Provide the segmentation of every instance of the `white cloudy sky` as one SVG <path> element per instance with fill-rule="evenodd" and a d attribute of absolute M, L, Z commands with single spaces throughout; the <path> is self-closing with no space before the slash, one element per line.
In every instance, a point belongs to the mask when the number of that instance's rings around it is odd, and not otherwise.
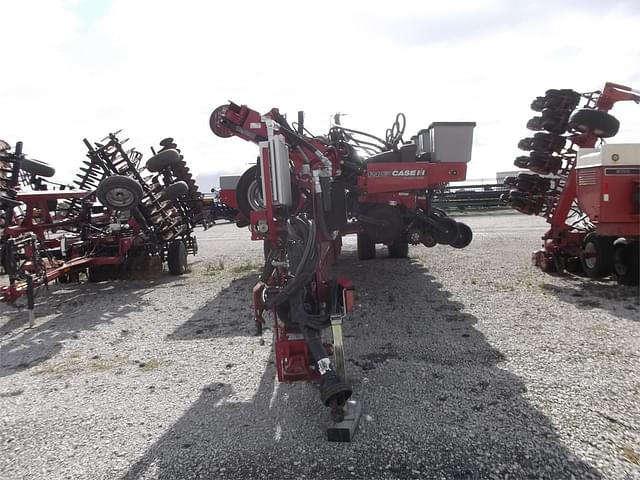
<path fill-rule="evenodd" d="M 345 111 L 344 124 L 382 136 L 399 110 L 407 114 L 407 137 L 434 121 L 477 121 L 469 178 L 493 177 L 495 171 L 511 169 L 518 139 L 527 135 L 524 125 L 533 114 L 528 108 L 532 99 L 549 88 L 573 88 L 579 91 L 597 90 L 608 80 L 640 89 L 640 43 L 636 40 L 640 23 L 640 0 L 573 0 L 561 1 L 474 0 L 460 1 L 238 1 L 234 2 L 138 0 L 0 0 L 0 57 L 4 69 L 0 81 L 0 137 L 12 143 L 22 139 L 28 154 L 54 164 L 61 178 L 70 178 L 84 157 L 83 137 L 98 141 L 109 132 L 122 128 L 144 154 L 164 136 L 174 136 L 195 173 L 212 172 L 241 173 L 258 152 L 255 147 L 238 139 L 219 139 L 210 132 L 207 120 L 212 109 L 230 99 L 263 112 L 275 106 L 291 116 L 304 109 L 308 128 L 319 134 L 327 131 L 331 114 Z M 640 139 L 640 105 L 621 104 L 613 111 L 623 123 L 617 142 Z"/>

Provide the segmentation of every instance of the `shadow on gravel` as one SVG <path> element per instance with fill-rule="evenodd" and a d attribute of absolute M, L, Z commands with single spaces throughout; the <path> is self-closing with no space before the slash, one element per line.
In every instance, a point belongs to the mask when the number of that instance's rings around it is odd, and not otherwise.
<path fill-rule="evenodd" d="M 319 403 L 316 388 L 307 384 L 286 385 L 275 382 L 272 362 L 265 366 L 251 401 L 233 401 L 234 383 L 207 385 L 193 405 L 121 478 L 127 480 L 150 478 L 168 479 L 259 478 L 277 479 L 412 478 L 479 479 L 492 478 L 543 479 L 600 479 L 600 473 L 575 457 L 558 438 L 550 421 L 524 398 L 526 387 L 520 378 L 497 366 L 504 358 L 475 327 L 477 319 L 445 291 L 422 264 L 411 259 L 358 262 L 352 252 L 345 253 L 338 270 L 349 273 L 357 287 L 359 308 L 345 330 L 350 373 L 356 395 L 364 402 L 361 428 L 352 444 L 326 443 L 324 429 L 329 414 Z M 256 278 L 246 278 L 224 290 L 210 304 L 212 309 L 237 301 L 238 289 L 251 288 Z M 226 312 L 226 321 L 246 322 L 252 318 L 243 310 Z M 209 336 L 215 336 L 215 319 L 211 319 Z"/>
<path fill-rule="evenodd" d="M 640 322 L 640 289 L 636 286 L 621 286 L 614 279 L 596 280 L 575 276 L 566 276 L 562 278 L 563 285 L 558 285 L 543 283 L 542 288 L 547 292 L 551 293 L 564 302 L 570 303 L 583 310 L 590 310 L 597 308 L 606 310 L 613 316 L 634 321 Z"/>
<path fill-rule="evenodd" d="M 36 315 L 36 326 L 28 329 L 28 312 L 24 309 L 11 309 L 3 305 L 2 316 L 9 319 L 0 329 L 0 377 L 4 377 L 35 366 L 51 358 L 61 350 L 65 341 L 77 339 L 81 332 L 95 328 L 99 324 L 116 320 L 142 308 L 145 294 L 152 287 L 173 280 L 168 278 L 162 278 L 152 281 L 119 281 L 96 283 L 68 284 L 51 287 L 50 291 L 38 296 L 35 309 Z M 42 322 L 44 316 L 52 317 Z"/>
<path fill-rule="evenodd" d="M 235 279 L 217 295 L 194 313 L 192 317 L 167 336 L 167 339 L 176 341 L 251 335 L 255 334 L 255 325 L 253 318 L 251 293 L 258 280 L 258 274 L 252 274 L 241 278 Z"/>

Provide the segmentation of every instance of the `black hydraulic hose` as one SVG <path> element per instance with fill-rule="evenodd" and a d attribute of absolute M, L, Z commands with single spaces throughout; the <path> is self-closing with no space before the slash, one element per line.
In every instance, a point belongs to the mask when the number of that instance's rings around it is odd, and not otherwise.
<path fill-rule="evenodd" d="M 304 307 L 302 291 L 297 294 L 292 296 L 289 301 L 291 315 L 298 323 L 301 327 L 319 331 L 326 327 L 330 321 L 330 313 L 320 314 L 312 314 L 307 312 Z"/>
<path fill-rule="evenodd" d="M 328 354 L 325 349 L 322 341 L 320 333 L 320 329 L 311 328 L 303 325 L 302 332 L 306 342 L 309 347 L 310 352 L 314 362 L 317 362 L 324 358 L 328 358 Z"/>
<path fill-rule="evenodd" d="M 314 208 L 317 221 L 319 225 L 320 231 L 325 238 L 327 239 L 331 238 L 326 225 L 326 221 L 324 213 L 323 202 L 323 192 L 318 192 L 313 195 L 315 199 L 314 204 L 315 208 Z"/>
<path fill-rule="evenodd" d="M 294 146 L 303 146 L 311 151 L 317 157 L 324 163 L 328 161 L 322 152 L 315 146 L 308 141 L 302 136 L 296 132 L 287 124 L 285 119 L 285 124 L 280 124 L 280 130 Z"/>
<path fill-rule="evenodd" d="M 316 257 L 315 253 L 316 241 L 316 229 L 315 222 L 310 221 L 308 225 L 307 234 L 305 239 L 305 247 L 300 261 L 297 267 L 293 277 L 281 291 L 271 298 L 268 298 L 265 302 L 265 307 L 269 309 L 288 301 L 292 294 L 304 286 L 310 280 L 315 264 Z M 299 221 L 301 225 L 307 227 L 306 223 L 294 216 L 295 221 Z"/>
<path fill-rule="evenodd" d="M 390 149 L 390 147 L 385 140 L 383 140 L 380 138 L 371 134 L 364 132 L 344 127 L 340 126 L 335 126 L 331 128 L 334 129 L 341 130 L 343 131 L 357 134 L 372 138 L 378 141 L 387 148 Z"/>
<path fill-rule="evenodd" d="M 315 234 L 316 230 L 315 226 L 315 222 L 312 221 L 307 224 L 295 216 L 294 219 L 306 228 L 308 224 L 308 226 L 306 238 L 304 239 L 305 243 L 305 248 L 302 257 L 296 270 L 296 276 L 302 273 L 305 267 L 307 261 L 312 252 L 315 247 Z"/>
<path fill-rule="evenodd" d="M 297 276 L 290 280 L 284 288 L 274 296 L 272 298 L 268 298 L 265 302 L 265 308 L 269 309 L 283 304 L 289 301 L 292 296 L 293 295 L 300 290 L 311 280 L 315 265 L 315 255 L 313 255 L 309 258 L 309 262 L 312 268 L 303 270 L 300 275 Z"/>

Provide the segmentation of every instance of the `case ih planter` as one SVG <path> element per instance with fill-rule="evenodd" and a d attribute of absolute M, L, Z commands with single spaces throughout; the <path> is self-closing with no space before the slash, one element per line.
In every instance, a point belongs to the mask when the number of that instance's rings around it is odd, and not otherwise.
<path fill-rule="evenodd" d="M 583 94 L 570 90 L 548 90 L 544 96 L 534 99 L 531 108 L 542 115 L 529 120 L 527 127 L 538 132 L 532 137 L 521 140 L 518 147 L 532 152 L 527 156 L 518 157 L 514 163 L 518 167 L 527 168 L 537 174 L 522 173 L 517 177 L 506 178 L 505 184 L 515 188 L 504 198 L 508 204 L 522 213 L 545 216 L 551 228 L 544 236 L 544 249 L 533 253 L 533 263 L 548 272 L 583 271 L 590 277 L 601 278 L 613 273 L 620 284 L 637 286 L 640 267 L 638 253 L 640 230 L 640 144 L 607 144 L 603 139 L 615 136 L 619 128 L 619 120 L 607 113 L 618 101 L 640 101 L 640 93 L 628 87 L 607 82 L 602 91 Z M 584 99 L 583 108 L 577 108 Z"/>
<path fill-rule="evenodd" d="M 400 114 L 383 139 L 335 124 L 326 137 L 307 135 L 299 112 L 297 129 L 292 128 L 276 108 L 263 115 L 247 107 L 231 103 L 217 108 L 211 115 L 210 126 L 215 134 L 224 138 L 235 136 L 256 143 L 259 149 L 258 161 L 239 178 L 221 180 L 221 201 L 238 211 L 237 225 L 249 226 L 252 239 L 264 242 L 265 263 L 260 282 L 252 289 L 256 324 L 260 333 L 268 315 L 274 320 L 276 367 L 279 381 L 313 380 L 319 382 L 321 402 L 330 408 L 333 421 L 343 422 L 329 429 L 329 440 L 349 440 L 357 423 L 357 402 L 349 403 L 352 390 L 346 377 L 341 327 L 354 305 L 354 288 L 348 278 L 332 278 L 328 269 L 340 254 L 343 235 L 357 234 L 358 258 L 366 260 L 376 257 L 376 244 L 386 244 L 390 258 L 407 257 L 409 244 L 432 247 L 439 243 L 463 249 L 472 239 L 471 229 L 431 206 L 432 190 L 452 181 L 464 180 L 471 151 L 473 123 L 435 123 L 406 143 L 402 139 L 405 117 Z M 322 331 L 332 329 L 332 344 L 323 343 Z"/>

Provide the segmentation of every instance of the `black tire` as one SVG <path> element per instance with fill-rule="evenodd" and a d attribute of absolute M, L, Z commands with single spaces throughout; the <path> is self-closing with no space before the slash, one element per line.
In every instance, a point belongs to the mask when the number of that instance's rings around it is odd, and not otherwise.
<path fill-rule="evenodd" d="M 388 246 L 388 252 L 390 258 L 407 258 L 408 256 L 409 246 L 408 242 L 404 241 L 397 241 Z"/>
<path fill-rule="evenodd" d="M 531 143 L 532 150 L 547 153 L 560 152 L 566 143 L 566 138 L 559 135 L 543 132 L 539 132 L 535 134 Z"/>
<path fill-rule="evenodd" d="M 170 274 L 175 275 L 181 275 L 185 273 L 187 269 L 187 251 L 184 242 L 180 240 L 176 240 L 169 245 L 167 257 L 167 261 Z"/>
<path fill-rule="evenodd" d="M 607 138 L 615 136 L 619 130 L 620 122 L 614 117 L 606 112 L 590 109 L 582 109 L 575 112 L 571 117 L 569 121 L 569 126 L 574 130 L 584 133 L 591 133 L 600 138 Z"/>
<path fill-rule="evenodd" d="M 538 96 L 533 100 L 531 104 L 531 108 L 533 111 L 540 112 L 544 109 L 546 99 L 542 96 Z"/>
<path fill-rule="evenodd" d="M 20 169 L 33 175 L 48 178 L 54 176 L 55 172 L 54 168 L 47 164 L 38 160 L 31 159 L 25 158 L 21 158 L 19 162 L 20 164 Z"/>
<path fill-rule="evenodd" d="M 185 181 L 179 181 L 167 186 L 164 190 L 160 196 L 160 200 L 175 200 L 185 195 L 189 192 L 189 188 Z"/>
<path fill-rule="evenodd" d="M 439 228 L 433 228 L 433 235 L 437 243 L 442 244 L 449 245 L 457 239 L 459 234 L 458 229 L 458 222 L 448 217 L 443 218 L 439 218 L 437 222 Z"/>
<path fill-rule="evenodd" d="M 528 168 L 529 161 L 529 157 L 524 155 L 522 156 L 518 156 L 514 161 L 514 166 L 525 169 Z"/>
<path fill-rule="evenodd" d="M 171 137 L 167 137 L 162 140 L 159 143 L 160 146 L 166 148 L 175 148 L 172 146 L 176 145 L 173 138 Z"/>
<path fill-rule="evenodd" d="M 573 110 L 579 103 L 581 96 L 579 93 L 569 89 L 551 89 L 546 91 L 544 106 L 547 108 L 557 110 Z"/>
<path fill-rule="evenodd" d="M 358 233 L 357 236 L 357 252 L 359 260 L 368 260 L 376 258 L 376 245 L 369 235 L 365 233 Z"/>
<path fill-rule="evenodd" d="M 628 244 L 619 244 L 614 247 L 614 260 L 613 269 L 618 283 L 624 285 L 635 286 L 639 284 L 640 270 L 639 247 L 639 243 L 632 243 Z"/>
<path fill-rule="evenodd" d="M 543 130 L 542 123 L 542 117 L 536 116 L 527 121 L 526 126 L 527 129 L 534 131 L 539 131 Z"/>
<path fill-rule="evenodd" d="M 169 166 L 177 164 L 181 161 L 180 155 L 177 150 L 173 149 L 168 149 L 162 151 L 148 159 L 146 163 L 146 168 L 151 172 L 160 172 L 165 168 Z"/>
<path fill-rule="evenodd" d="M 553 262 L 555 271 L 558 275 L 564 275 L 564 274 L 566 270 L 566 257 L 561 253 L 555 253 L 552 257 Z"/>
<path fill-rule="evenodd" d="M 592 278 L 603 278 L 611 273 L 613 266 L 613 246 L 611 237 L 604 237 L 599 235 L 595 232 L 591 232 L 584 237 L 583 244 L 583 248 L 580 256 L 582 267 L 586 275 Z"/>
<path fill-rule="evenodd" d="M 543 175 L 556 174 L 562 167 L 563 162 L 562 157 L 536 152 L 531 152 L 525 167 L 536 173 Z"/>
<path fill-rule="evenodd" d="M 566 259 L 565 266 L 566 270 L 571 273 L 575 274 L 579 274 L 583 272 L 581 263 L 580 258 L 576 257 L 569 257 Z"/>
<path fill-rule="evenodd" d="M 108 208 L 115 210 L 127 210 L 138 205 L 141 201 L 144 195 L 143 190 L 139 183 L 132 178 L 120 175 L 113 175 L 102 180 L 96 190 L 96 194 L 101 203 Z"/>
<path fill-rule="evenodd" d="M 258 176 L 258 166 L 254 165 L 244 172 L 238 182 L 236 189 L 236 200 L 240 211 L 247 220 L 250 220 L 250 212 L 260 210 L 264 208 L 264 201 L 262 195 L 262 189 L 261 182 Z"/>
<path fill-rule="evenodd" d="M 471 228 L 466 224 L 458 222 L 458 236 L 451 244 L 452 248 L 457 248 L 459 249 L 464 248 L 470 244 L 473 238 L 473 233 Z"/>
<path fill-rule="evenodd" d="M 569 114 L 570 112 L 566 110 L 560 110 L 546 109 L 542 114 L 540 126 L 544 129 L 553 134 L 560 135 L 566 132 L 568 125 Z"/>

